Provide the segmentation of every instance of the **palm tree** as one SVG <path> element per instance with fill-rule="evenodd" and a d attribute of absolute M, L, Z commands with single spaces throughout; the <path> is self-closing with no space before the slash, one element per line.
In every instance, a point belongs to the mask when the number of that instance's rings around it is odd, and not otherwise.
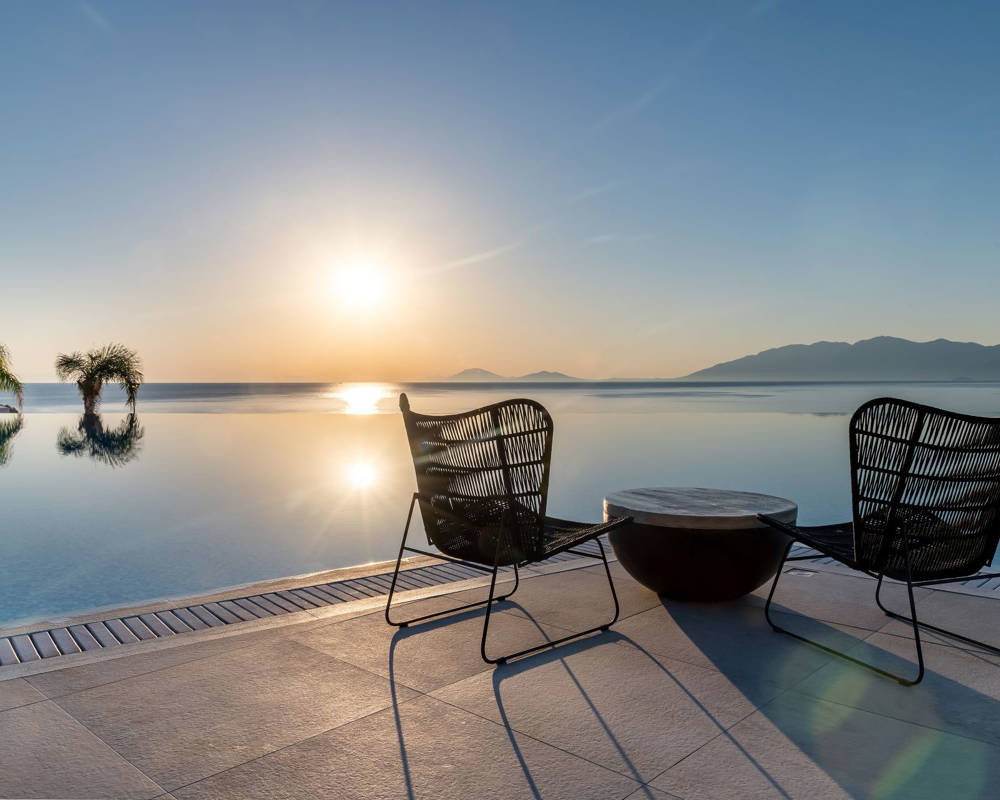
<path fill-rule="evenodd" d="M 136 396 L 144 378 L 139 357 L 135 352 L 120 344 L 111 344 L 85 353 L 59 354 L 56 361 L 56 373 L 60 380 L 75 380 L 83 400 L 85 415 L 95 414 L 100 403 L 102 390 L 104 382 L 117 382 L 126 393 L 126 403 L 135 411 Z"/>
<path fill-rule="evenodd" d="M 8 392 L 14 395 L 17 400 L 18 408 L 23 407 L 23 386 L 19 379 L 15 376 L 11 370 L 9 353 L 6 347 L 0 343 L 0 392 Z"/>

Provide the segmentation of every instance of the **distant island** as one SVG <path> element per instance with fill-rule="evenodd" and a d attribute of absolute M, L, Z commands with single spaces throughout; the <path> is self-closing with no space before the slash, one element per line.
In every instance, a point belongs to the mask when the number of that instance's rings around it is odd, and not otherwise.
<path fill-rule="evenodd" d="M 988 346 L 970 342 L 958 342 L 942 339 L 925 342 L 917 342 L 895 337 L 881 336 L 852 343 L 822 341 L 807 345 L 795 344 L 767 350 L 713 366 L 686 376 L 680 380 L 767 381 L 1000 381 L 1000 345 Z"/>
<path fill-rule="evenodd" d="M 453 381 L 517 382 L 558 382 L 579 381 L 580 379 L 559 372 L 549 371 L 541 371 L 519 376 L 503 376 L 482 368 L 469 368 L 448 377 L 444 380 Z"/>

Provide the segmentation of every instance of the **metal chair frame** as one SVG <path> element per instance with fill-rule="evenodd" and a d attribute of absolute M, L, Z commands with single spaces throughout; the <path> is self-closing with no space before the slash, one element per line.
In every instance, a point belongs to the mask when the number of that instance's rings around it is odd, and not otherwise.
<path fill-rule="evenodd" d="M 619 618 L 620 606 L 601 536 L 629 520 L 618 518 L 599 525 L 588 526 L 545 517 L 552 430 L 551 419 L 543 407 L 533 401 L 516 399 L 453 415 L 441 416 L 417 415 L 410 411 L 407 396 L 401 393 L 400 404 L 409 438 L 419 485 L 426 484 L 428 453 L 418 431 L 417 420 L 440 424 L 463 420 L 478 415 L 489 415 L 496 424 L 491 436 L 470 439 L 460 444 L 483 445 L 494 442 L 500 457 L 500 466 L 465 465 L 466 473 L 457 473 L 461 479 L 476 471 L 503 472 L 503 491 L 494 496 L 506 507 L 493 531 L 482 531 L 487 541 L 492 542 L 492 559 L 483 551 L 477 560 L 448 554 L 446 541 L 434 541 L 436 521 L 444 521 L 455 527 L 470 530 L 476 527 L 476 522 L 442 507 L 449 498 L 448 491 L 432 493 L 414 492 L 411 498 L 385 610 L 387 624 L 402 628 L 482 606 L 486 607 L 480 649 L 481 656 L 486 663 L 499 664 L 557 646 L 575 639 L 609 629 Z M 563 551 L 602 562 L 614 605 L 614 613 L 611 621 L 535 646 L 493 658 L 487 652 L 489 625 L 494 605 L 512 596 L 520 586 L 520 567 L 541 561 Z M 466 566 L 490 575 L 490 585 L 487 599 L 404 620 L 393 620 L 391 610 L 404 553 L 412 553 Z M 536 434 L 544 434 L 540 459 L 526 462 L 537 467 L 535 485 L 517 495 L 511 472 L 518 467 L 507 452 L 507 439 Z M 549 523 L 561 525 L 571 532 L 556 546 L 544 548 L 541 540 L 524 529 L 521 516 L 525 510 L 523 496 L 535 495 L 537 524 L 543 528 Z M 545 423 L 542 428 L 524 433 L 504 432 L 501 411 L 526 407 Z M 438 547 L 437 552 L 411 546 L 407 542 L 414 509 L 419 502 L 429 543 Z M 497 578 L 502 566 L 513 566 L 515 586 L 504 594 L 497 595 Z M 579 545 L 592 539 L 597 543 L 599 555 L 575 549 Z M 448 450 L 447 443 L 431 454 Z M 464 495 L 459 498 L 465 502 L 471 499 Z"/>
<path fill-rule="evenodd" d="M 906 686 L 919 684 L 926 672 L 920 632 L 922 628 L 1000 655 L 1000 647 L 919 620 L 913 588 L 965 581 L 972 577 L 987 579 L 1000 577 L 1000 573 L 979 573 L 980 568 L 991 565 L 1000 531 L 1000 419 L 964 415 L 892 398 L 879 398 L 862 405 L 851 418 L 850 439 L 854 520 L 842 526 L 797 527 L 761 514 L 759 519 L 791 536 L 771 586 L 765 606 L 765 617 L 773 630 L 792 636 Z M 876 579 L 875 602 L 887 616 L 908 623 L 912 628 L 918 665 L 916 676 L 911 678 L 881 668 L 778 625 L 770 615 L 772 601 L 786 562 L 830 557 Z M 967 565 L 938 570 L 964 573 L 934 576 L 934 562 L 923 565 L 924 579 L 913 580 L 913 562 L 921 547 L 952 541 L 957 549 L 963 539 L 983 538 L 983 546 L 968 557 Z M 948 454 L 984 454 L 979 457 L 981 474 L 938 475 L 912 471 L 916 454 L 919 449 L 935 448 L 943 453 L 935 458 L 944 473 Z M 905 448 L 898 471 L 864 462 L 859 440 L 865 436 L 882 438 Z M 935 539 L 920 527 L 930 519 L 927 508 L 962 519 L 962 515 L 980 513 L 982 517 L 970 517 L 980 525 L 960 534 Z M 809 532 L 850 526 L 854 539 L 854 559 L 849 559 Z M 886 576 L 906 584 L 910 616 L 887 609 L 881 598 L 881 590 Z M 886 510 L 879 519 L 881 543 L 874 554 L 858 548 L 859 530 L 871 537 L 872 517 L 865 517 L 866 504 L 879 504 Z M 915 491 L 907 485 L 911 482 L 951 482 L 953 486 L 963 481 L 975 486 L 957 499 L 947 494 L 948 503 L 941 503 L 941 489 L 923 487 Z M 980 445 L 929 443 L 921 439 L 933 419 L 938 438 L 963 432 L 980 439 Z M 907 415 L 911 428 L 906 438 L 866 429 L 861 426 L 873 420 L 899 426 L 901 415 Z M 897 479 L 882 484 L 884 497 L 870 497 L 871 485 L 862 486 L 865 473 L 874 469 Z M 798 541 L 818 551 L 813 554 L 789 556 L 792 547 Z M 918 523 L 908 523 L 904 510 L 924 514 Z M 969 495 L 978 500 L 985 496 L 987 502 L 969 503 Z M 903 552 L 903 565 L 899 564 L 898 550 Z"/>

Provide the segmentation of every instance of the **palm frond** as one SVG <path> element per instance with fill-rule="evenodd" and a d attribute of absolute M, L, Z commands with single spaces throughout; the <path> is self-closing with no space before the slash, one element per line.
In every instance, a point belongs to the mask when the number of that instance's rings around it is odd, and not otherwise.
<path fill-rule="evenodd" d="M 24 423 L 22 415 L 18 414 L 12 418 L 4 419 L 0 419 L 0 465 L 6 464 L 10 457 L 12 439 L 19 433 L 22 428 Z"/>
<path fill-rule="evenodd" d="M 10 365 L 10 357 L 8 349 L 2 344 L 0 344 L 0 392 L 8 392 L 14 395 L 17 400 L 19 409 L 23 407 L 23 385 L 13 372 Z"/>
<path fill-rule="evenodd" d="M 57 438 L 57 448 L 61 455 L 80 457 L 87 455 L 93 460 L 101 462 L 113 467 L 123 466 L 138 457 L 145 432 L 135 414 L 128 414 L 116 428 L 105 428 L 102 419 L 99 415 L 85 415 L 80 418 L 75 432 L 66 427 L 62 428 Z"/>
<path fill-rule="evenodd" d="M 74 377 L 85 369 L 86 362 L 84 357 L 80 352 L 76 352 L 69 354 L 58 354 L 55 365 L 57 377 L 62 381 L 66 381 Z"/>

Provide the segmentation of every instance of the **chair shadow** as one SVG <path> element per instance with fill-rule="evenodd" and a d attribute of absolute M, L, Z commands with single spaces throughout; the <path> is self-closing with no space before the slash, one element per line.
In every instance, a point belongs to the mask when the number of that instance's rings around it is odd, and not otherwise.
<path fill-rule="evenodd" d="M 414 629 L 405 628 L 397 630 L 390 643 L 388 662 L 391 701 L 403 775 L 408 800 L 414 800 L 413 784 L 399 710 L 398 690 L 395 675 L 395 654 L 398 643 L 414 633 Z"/>
<path fill-rule="evenodd" d="M 729 604 L 690 604 L 661 599 L 661 605 L 684 634 L 740 692 L 752 697 L 770 677 L 787 673 L 790 665 L 808 653 L 818 662 L 812 668 L 794 665 L 804 673 L 800 681 L 790 676 L 782 692 L 808 687 L 807 693 L 796 692 L 795 703 L 810 704 L 810 712 L 816 715 L 810 724 L 803 724 L 803 714 L 785 704 L 760 703 L 758 709 L 779 732 L 850 795 L 895 798 L 933 795 L 952 798 L 984 797 L 1000 783 L 1000 758 L 981 759 L 975 749 L 1000 742 L 1000 726 L 992 724 L 993 732 L 977 736 L 967 749 L 960 746 L 960 737 L 974 738 L 948 724 L 945 732 L 927 723 L 957 722 L 960 708 L 989 724 L 998 717 L 1000 701 L 934 671 L 934 648 L 925 640 L 926 678 L 915 687 L 906 687 L 772 629 L 765 622 L 762 606 L 740 602 Z M 874 644 L 850 635 L 832 625 L 803 615 L 775 602 L 773 609 L 792 630 L 899 674 L 914 674 L 916 664 Z M 855 763 L 844 764 L 843 754 L 859 751 L 859 728 L 879 729 L 876 752 L 858 753 Z M 752 613 L 760 616 L 759 634 L 747 648 L 746 616 Z M 787 797 L 786 793 L 727 731 L 727 738 Z M 819 704 L 836 705 L 836 713 L 823 723 Z M 969 656 L 1000 667 L 977 652 L 960 649 Z M 914 710 L 915 704 L 924 704 L 925 721 Z M 909 652 L 913 640 L 898 637 Z"/>
<path fill-rule="evenodd" d="M 400 712 L 395 674 L 396 650 L 400 643 L 409 638 L 464 620 L 482 617 L 485 613 L 484 606 L 460 611 L 410 627 L 397 629 L 390 643 L 388 659 L 388 671 L 390 683 L 390 693 L 401 764 L 408 800 L 415 800 L 414 789 L 409 755 L 407 751 Z M 505 709 L 499 699 L 497 675 L 502 672 L 509 676 L 557 658 L 561 660 L 570 652 L 576 652 L 607 641 L 610 633 L 605 633 L 569 643 L 556 649 L 534 654 L 514 663 L 497 665 L 494 671 L 494 691 L 498 699 L 498 706 L 509 741 L 533 797 L 540 800 L 542 796 L 515 737 L 515 732 L 509 722 Z M 504 610 L 519 609 L 538 629 L 544 641 L 552 641 L 550 637 L 524 607 L 510 599 L 495 602 L 492 614 Z M 484 662 L 484 670 L 489 668 Z"/>
<path fill-rule="evenodd" d="M 414 800 L 415 797 L 409 758 L 406 747 L 399 707 L 398 692 L 395 674 L 396 650 L 400 643 L 411 637 L 423 634 L 457 622 L 482 616 L 486 612 L 484 607 L 456 611 L 438 618 L 419 623 L 411 627 L 398 628 L 394 634 L 390 643 L 388 659 L 388 668 L 391 701 L 403 775 L 408 800 Z M 507 606 L 513 605 L 513 601 L 506 600 L 495 603 L 494 610 L 501 610 Z M 412 603 L 403 603 L 399 606 L 404 608 Z M 411 605 L 418 605 L 420 601 L 416 601 Z"/>
<path fill-rule="evenodd" d="M 725 728 L 712 714 L 657 657 L 627 637 L 612 630 L 572 641 L 549 650 L 532 654 L 514 662 L 497 665 L 492 672 L 492 688 L 503 728 L 532 797 L 541 800 L 542 794 L 517 739 L 517 732 L 502 699 L 502 682 L 529 671 L 556 662 L 560 664 L 626 767 L 626 774 L 639 784 L 637 791 L 654 800 L 654 793 L 645 783 L 654 776 L 643 776 L 616 735 L 601 710 L 567 660 L 572 656 L 597 646 L 613 643 L 630 646 L 647 657 L 715 723 L 721 733 L 725 734 Z M 482 617 L 486 609 L 478 608 L 459 612 L 409 628 L 400 629 L 394 635 L 390 644 L 388 669 L 391 683 L 391 696 L 402 770 L 408 799 L 415 799 L 409 755 L 407 751 L 400 713 L 395 679 L 396 649 L 407 638 L 467 619 Z M 519 610 L 525 619 L 534 625 L 543 641 L 551 641 L 552 637 L 526 608 L 513 599 L 497 603 L 494 610 Z M 758 767 L 783 796 L 787 796 L 763 768 Z"/>
<path fill-rule="evenodd" d="M 764 624 L 762 607 L 743 603 L 718 605 L 686 604 L 663 600 L 661 604 L 685 636 L 754 705 L 781 734 L 850 795 L 895 798 L 921 796 L 932 789 L 939 797 L 988 797 L 988 787 L 1000 786 L 1000 759 L 978 759 L 975 750 L 991 744 L 981 739 L 965 752 L 954 752 L 962 734 L 949 735 L 915 721 L 909 726 L 900 725 L 900 718 L 885 720 L 890 729 L 880 741 L 882 752 L 857 757 L 871 774 L 872 759 L 886 764 L 872 779 L 844 764 L 842 754 L 857 749 L 856 730 L 845 722 L 853 715 L 879 714 L 839 703 L 845 724 L 812 728 L 801 726 L 801 715 L 788 715 L 778 706 L 756 700 L 766 691 L 780 697 L 790 686 L 775 689 L 773 679 L 804 653 L 818 654 L 818 662 L 801 669 L 803 681 L 816 678 L 826 665 L 842 663 L 834 657 L 772 630 Z M 558 661 L 625 766 L 624 774 L 638 782 L 648 798 L 655 796 L 645 783 L 656 777 L 642 774 L 569 661 L 573 655 L 610 642 L 640 652 L 715 725 L 719 733 L 766 782 L 776 796 L 790 798 L 792 790 L 757 757 L 706 706 L 664 662 L 669 654 L 653 652 L 637 641 L 612 629 L 501 665 L 492 670 L 492 688 L 500 720 L 532 798 L 542 799 L 541 791 L 518 741 L 518 729 L 503 701 L 503 682 L 535 669 Z M 945 707 L 978 708 L 983 718 L 995 718 L 1000 703 L 986 695 L 934 672 L 931 652 L 925 683 L 908 689 L 873 674 L 869 680 L 852 673 L 851 684 L 872 695 L 887 692 L 925 692 L 916 699 L 931 699 Z M 395 632 L 390 646 L 389 671 L 395 726 L 408 799 L 415 795 L 395 684 L 396 649 L 405 639 L 466 619 L 482 618 L 484 608 L 469 609 Z M 877 651 L 881 666 L 902 671 L 913 666 L 905 659 L 867 644 L 828 624 L 799 615 L 776 603 L 774 611 L 794 617 L 795 630 L 835 646 Z M 495 610 L 517 610 L 535 627 L 544 641 L 563 634 L 560 630 L 550 636 L 528 609 L 511 599 L 496 604 Z M 944 760 L 963 760 L 964 781 L 956 783 Z M 803 703 L 837 700 L 821 692 Z M 747 614 L 759 615 L 761 625 L 747 628 Z M 844 681 L 842 671 L 828 677 L 832 686 Z M 918 742 L 912 739 L 913 734 L 925 737 Z"/>
<path fill-rule="evenodd" d="M 584 638 L 572 641 L 552 649 L 532 654 L 514 662 L 497 665 L 493 672 L 492 687 L 505 732 L 533 797 L 537 800 L 541 800 L 541 795 L 515 736 L 515 732 L 503 703 L 500 692 L 500 686 L 503 680 L 552 662 L 559 661 L 581 693 L 625 760 L 628 756 L 614 737 L 609 728 L 566 662 L 566 658 L 573 654 L 607 642 L 614 634 L 608 631 Z M 552 640 L 538 621 L 521 605 L 515 601 L 507 601 L 510 607 L 519 609 L 541 634 L 545 641 Z"/>
<path fill-rule="evenodd" d="M 653 800 L 654 795 L 647 784 L 655 775 L 644 776 L 629 755 L 601 711 L 567 661 L 571 656 L 596 646 L 612 643 L 630 647 L 645 656 L 715 724 L 721 734 L 728 735 L 725 727 L 717 719 L 656 656 L 628 637 L 613 630 L 572 642 L 536 656 L 505 665 L 499 665 L 493 674 L 493 688 L 495 700 L 511 745 L 536 798 L 540 798 L 529 770 L 517 744 L 514 727 L 511 723 L 503 703 L 501 688 L 502 682 L 524 672 L 556 661 L 560 662 L 570 679 L 627 768 L 627 775 L 641 785 L 636 791 Z M 790 797 L 760 764 L 740 747 L 741 750 L 783 797 Z M 520 606 L 537 629 L 545 635 L 541 625 L 525 610 Z"/>

